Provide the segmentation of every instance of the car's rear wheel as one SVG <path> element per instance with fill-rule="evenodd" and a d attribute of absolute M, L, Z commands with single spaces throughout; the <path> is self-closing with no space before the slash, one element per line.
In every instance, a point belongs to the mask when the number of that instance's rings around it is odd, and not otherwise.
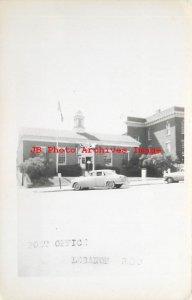
<path fill-rule="evenodd" d="M 106 183 L 106 187 L 109 189 L 113 189 L 115 187 L 115 183 L 112 181 L 107 181 Z"/>
<path fill-rule="evenodd" d="M 123 185 L 121 184 L 115 184 L 116 189 L 117 188 L 119 188 Z"/>
<path fill-rule="evenodd" d="M 168 179 L 167 177 L 167 183 L 173 183 L 173 178 L 169 177 Z"/>
<path fill-rule="evenodd" d="M 77 181 L 75 184 L 74 182 L 73 188 L 77 191 L 81 189 L 81 187 L 79 183 Z"/>

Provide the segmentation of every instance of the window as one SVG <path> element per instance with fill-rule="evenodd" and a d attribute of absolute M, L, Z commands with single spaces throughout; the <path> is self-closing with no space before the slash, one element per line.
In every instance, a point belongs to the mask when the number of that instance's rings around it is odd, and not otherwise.
<path fill-rule="evenodd" d="M 148 140 L 151 140 L 151 128 L 149 126 L 148 131 Z"/>
<path fill-rule="evenodd" d="M 45 146 L 41 146 L 41 152 L 44 154 L 48 153 L 47 152 L 47 147 Z"/>
<path fill-rule="evenodd" d="M 96 176 L 96 172 L 93 172 L 89 174 L 92 176 Z"/>
<path fill-rule="evenodd" d="M 56 154 L 58 155 L 58 165 L 65 165 L 66 163 L 66 152 L 65 151 L 61 153 Z"/>
<path fill-rule="evenodd" d="M 35 147 L 41 148 L 41 152 L 39 153 L 34 153 L 33 155 L 43 158 L 46 156 L 47 152 L 47 147 L 46 146 L 42 146 L 36 145 Z"/>
<path fill-rule="evenodd" d="M 124 163 L 130 160 L 130 151 L 126 152 L 128 153 L 123 153 L 123 163 Z"/>
<path fill-rule="evenodd" d="M 83 125 L 82 119 L 79 119 L 78 122 L 78 127 L 82 127 Z"/>
<path fill-rule="evenodd" d="M 182 155 L 182 159 L 184 156 L 184 140 L 181 140 L 181 145 Z"/>
<path fill-rule="evenodd" d="M 81 157 L 79 155 L 78 157 L 78 165 L 80 165 L 81 161 Z"/>
<path fill-rule="evenodd" d="M 97 172 L 97 176 L 102 176 L 102 172 Z"/>
<path fill-rule="evenodd" d="M 166 152 L 169 153 L 171 152 L 171 147 L 170 142 L 166 142 Z"/>
<path fill-rule="evenodd" d="M 110 151 L 109 153 L 105 153 L 104 157 L 104 161 L 106 166 L 112 166 L 112 152 Z"/>
<path fill-rule="evenodd" d="M 181 120 L 181 134 L 184 134 L 184 120 Z"/>
<path fill-rule="evenodd" d="M 139 136 L 134 135 L 133 138 L 139 142 Z"/>
<path fill-rule="evenodd" d="M 169 135 L 170 135 L 171 131 L 170 130 L 170 122 L 167 121 L 166 124 L 166 134 Z"/>

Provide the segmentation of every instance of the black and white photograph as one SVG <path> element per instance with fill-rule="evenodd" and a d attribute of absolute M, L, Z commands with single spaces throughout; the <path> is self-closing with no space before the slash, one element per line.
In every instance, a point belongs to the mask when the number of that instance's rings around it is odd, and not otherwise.
<path fill-rule="evenodd" d="M 188 0 L 138 0 L 79 0 L 11 1 L 0 0 L 0 36 L 2 43 L 0 51 L 1 105 L 2 122 L 1 141 L 1 174 L 0 239 L 1 243 L 0 258 L 0 300 L 68 299 L 83 300 L 182 300 L 191 298 L 191 160 L 192 88 L 191 84 L 192 68 L 192 2 Z"/>

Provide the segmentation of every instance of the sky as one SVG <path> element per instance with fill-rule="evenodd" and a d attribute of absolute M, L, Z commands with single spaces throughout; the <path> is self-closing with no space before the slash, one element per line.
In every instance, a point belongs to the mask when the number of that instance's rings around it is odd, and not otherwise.
<path fill-rule="evenodd" d="M 148 117 L 159 109 L 165 109 L 174 106 L 185 106 L 189 88 L 190 88 L 188 59 L 191 54 L 189 25 L 191 21 L 187 14 L 192 5 L 190 1 L 136 1 L 126 0 L 112 1 L 104 0 L 74 1 L 57 0 L 53 1 L 14 1 L 10 1 L 5 10 L 4 21 L 3 49 L 6 60 L 5 76 L 8 76 L 9 86 L 9 93 L 16 105 L 17 127 L 33 127 L 73 129 L 73 117 L 77 111 L 81 110 L 85 118 L 85 131 L 123 134 L 126 130 L 125 120 L 127 116 Z M 60 101 L 64 120 L 61 124 L 58 109 L 58 101 Z"/>

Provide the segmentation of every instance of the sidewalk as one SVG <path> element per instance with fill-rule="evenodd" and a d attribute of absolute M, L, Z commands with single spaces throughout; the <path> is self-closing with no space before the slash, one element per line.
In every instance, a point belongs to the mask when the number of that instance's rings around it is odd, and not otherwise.
<path fill-rule="evenodd" d="M 133 186 L 140 185 L 147 185 L 162 184 L 164 183 L 164 179 L 162 178 L 146 177 L 148 178 L 143 179 L 140 177 L 130 177 L 128 178 L 129 182 L 129 185 Z"/>
<path fill-rule="evenodd" d="M 71 191 L 73 190 L 71 186 L 70 185 L 68 186 L 64 185 L 66 186 L 61 186 L 61 190 L 60 187 L 60 186 L 45 187 L 33 188 L 28 189 L 28 190 L 32 190 L 34 192 L 59 192 L 67 191 Z"/>
<path fill-rule="evenodd" d="M 69 177 L 65 178 L 61 178 L 63 179 L 62 181 L 61 190 L 59 184 L 55 184 L 54 186 L 48 187 L 31 188 L 28 190 L 32 190 L 35 192 L 54 192 L 71 191 L 72 189 L 70 183 L 73 178 L 74 177 Z M 150 185 L 160 184 L 164 184 L 164 182 L 163 178 L 147 178 L 143 179 L 140 177 L 129 177 L 127 187 L 131 186 Z"/>

